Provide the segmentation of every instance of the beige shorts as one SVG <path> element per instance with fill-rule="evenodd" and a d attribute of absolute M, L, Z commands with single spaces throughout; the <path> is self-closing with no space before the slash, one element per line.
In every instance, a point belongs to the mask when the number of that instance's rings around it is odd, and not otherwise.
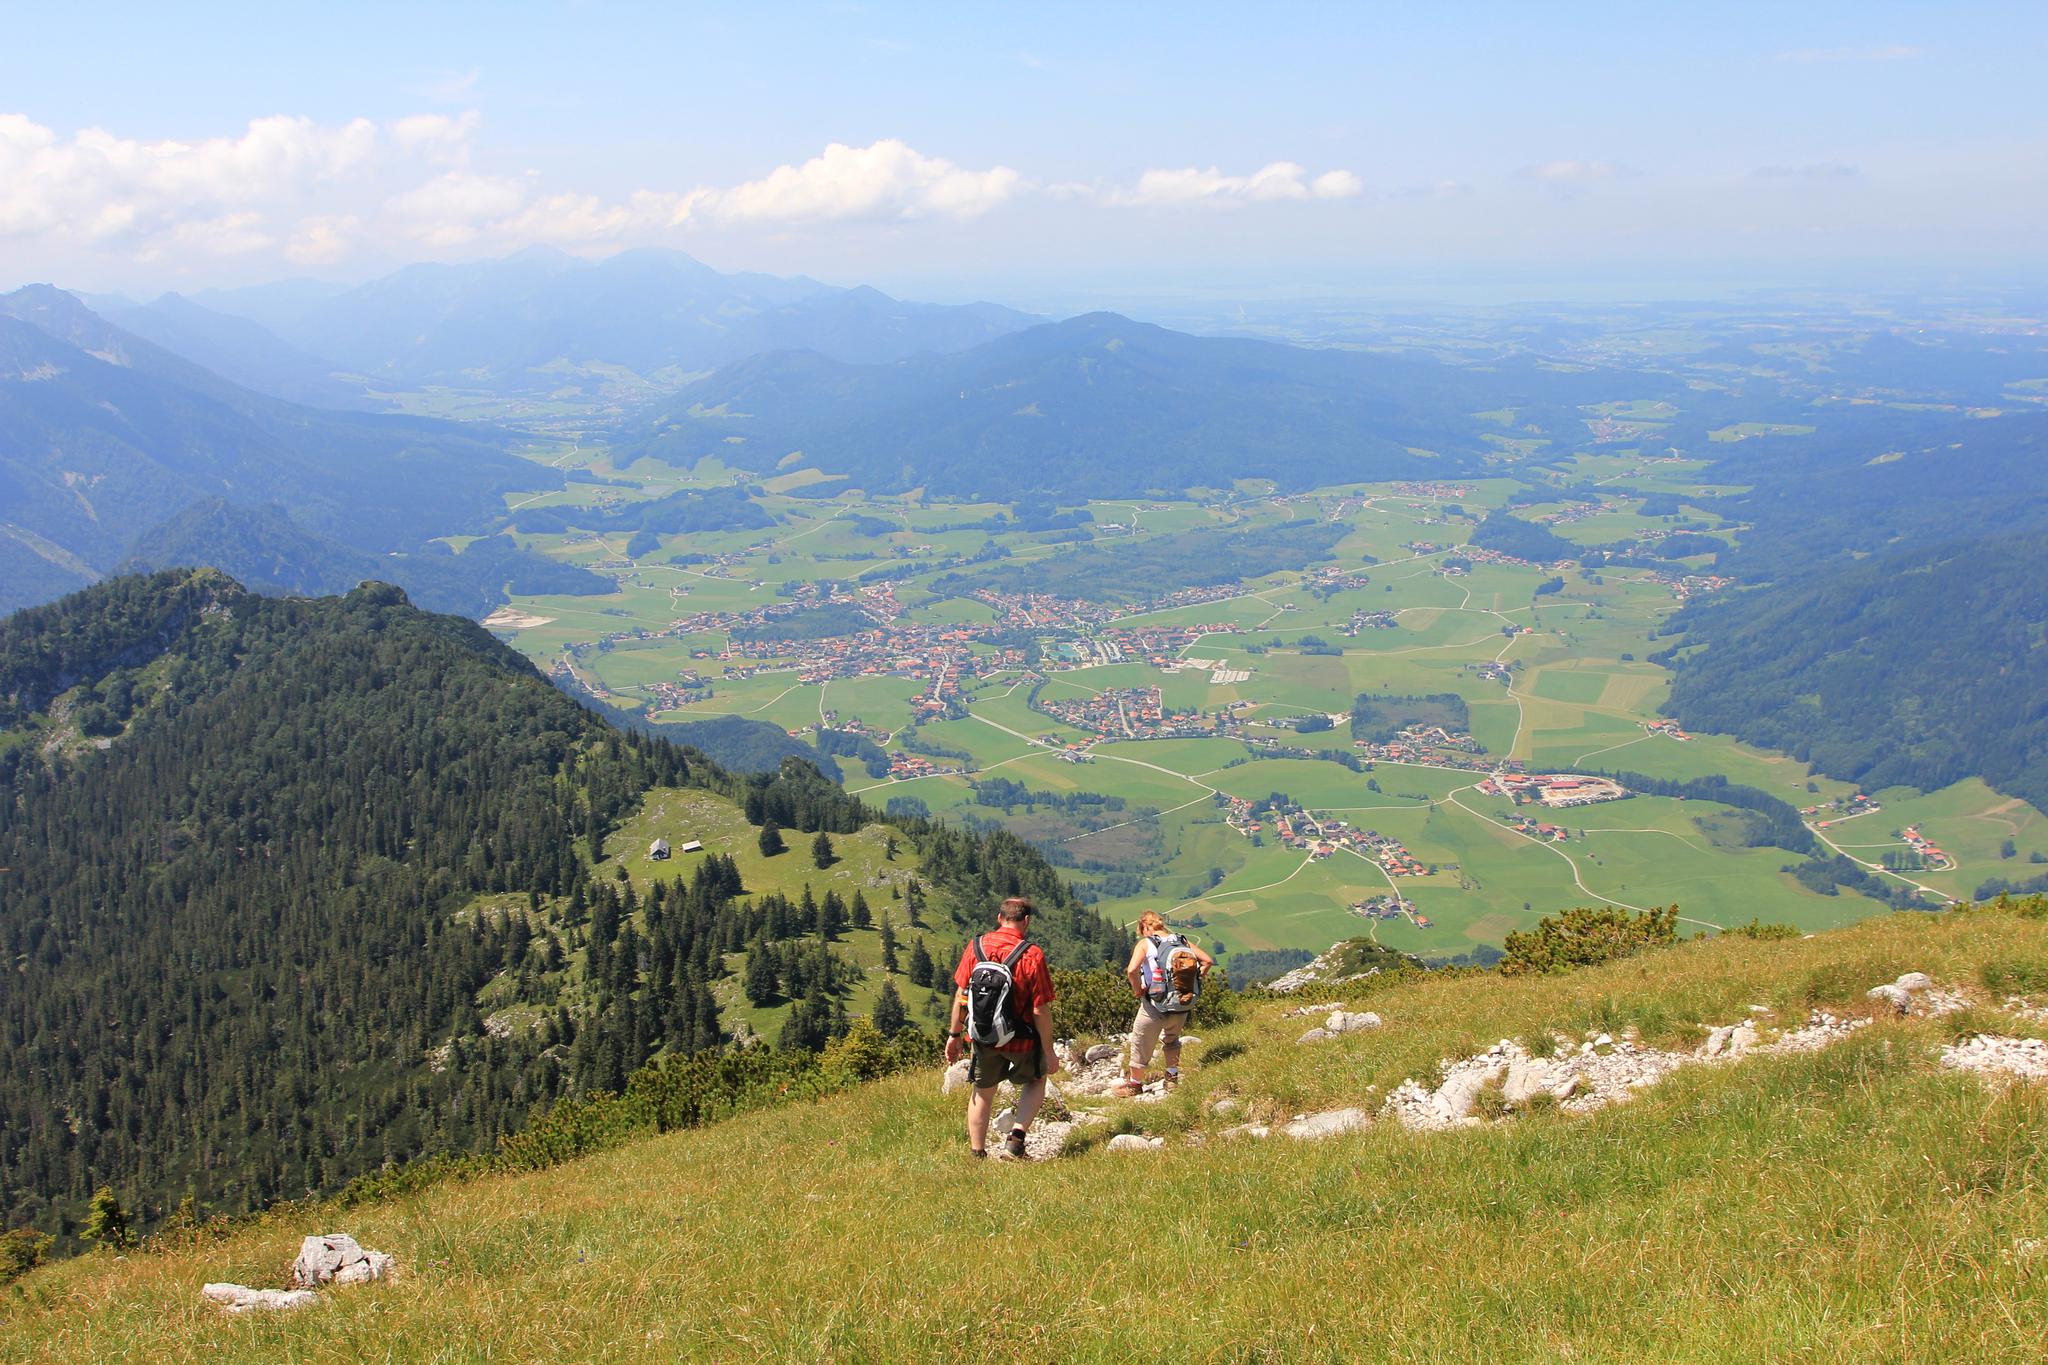
<path fill-rule="evenodd" d="M 1176 1056 L 1183 1026 L 1188 1017 L 1186 1012 L 1165 1013 L 1146 1002 L 1140 1005 L 1132 1026 L 1130 1065 L 1133 1069 L 1142 1070 L 1149 1066 L 1155 1047 L 1163 1041 L 1166 1052 L 1170 1058 Z"/>

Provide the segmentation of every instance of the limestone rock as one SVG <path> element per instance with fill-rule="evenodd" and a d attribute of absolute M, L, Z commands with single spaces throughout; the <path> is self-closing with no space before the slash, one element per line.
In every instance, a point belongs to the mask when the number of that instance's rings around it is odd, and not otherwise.
<path fill-rule="evenodd" d="M 1903 1015 L 1910 1011 L 1912 1003 L 1912 995 L 1910 991 L 1894 983 L 1886 983 L 1873 988 L 1867 994 L 1868 998 L 1889 1004 L 1898 1014 Z"/>
<path fill-rule="evenodd" d="M 1899 988 L 1908 992 L 1916 992 L 1933 988 L 1934 982 L 1925 972 L 1911 971 L 1901 975 L 1893 984 Z"/>
<path fill-rule="evenodd" d="M 1104 1043 L 1089 1046 L 1081 1060 L 1085 1063 L 1095 1063 L 1103 1060 L 1118 1057 L 1119 1049 L 1113 1045 Z"/>
<path fill-rule="evenodd" d="M 389 1275 L 394 1266 L 393 1258 L 387 1254 L 363 1248 L 347 1233 L 305 1237 L 290 1275 L 290 1282 L 295 1288 L 310 1289 L 326 1284 L 349 1284 L 381 1279 Z"/>
<path fill-rule="evenodd" d="M 1549 1090 L 1551 1066 L 1546 1060 L 1525 1056 L 1517 1056 L 1510 1060 L 1503 1091 L 1504 1097 L 1510 1104 L 1525 1105 L 1537 1095 Z"/>
<path fill-rule="evenodd" d="M 1382 1020 L 1376 1013 L 1368 1011 L 1355 1013 L 1338 1010 L 1330 1014 L 1323 1027 L 1331 1034 L 1339 1034 L 1381 1027 Z"/>
<path fill-rule="evenodd" d="M 1147 1137 L 1142 1135 L 1126 1133 L 1117 1135 L 1111 1138 L 1106 1145 L 1108 1151 L 1149 1151 L 1161 1148 L 1165 1145 L 1164 1138 L 1158 1137 Z"/>
<path fill-rule="evenodd" d="M 2038 1039 L 1979 1034 L 1943 1048 L 1940 1059 L 1944 1067 L 1975 1072 L 1989 1079 L 2012 1078 L 2035 1081 L 2048 1080 L 2048 1044 Z"/>
<path fill-rule="evenodd" d="M 1323 1027 L 1316 1027 L 1307 1031 L 1297 1039 L 1297 1044 L 1305 1044 L 1321 1041 L 1336 1036 Z"/>
<path fill-rule="evenodd" d="M 1364 1130 L 1371 1122 L 1364 1110 L 1353 1107 L 1307 1115 L 1286 1125 L 1282 1130 L 1287 1136 L 1299 1140 L 1315 1140 Z"/>
<path fill-rule="evenodd" d="M 1241 1107 L 1239 1101 L 1232 1097 L 1224 1096 L 1212 1099 L 1206 1107 L 1211 1114 L 1224 1116 L 1237 1112 Z"/>
<path fill-rule="evenodd" d="M 253 1288 L 225 1282 L 204 1284 L 201 1294 L 207 1299 L 223 1306 L 227 1312 L 238 1314 L 251 1311 L 290 1310 L 310 1306 L 318 1301 L 318 1296 L 309 1289 L 282 1290 Z"/>
<path fill-rule="evenodd" d="M 1180 1041 L 1182 1047 L 1192 1047 L 1199 1046 L 1203 1043 L 1200 1037 L 1193 1035 L 1183 1035 Z"/>
<path fill-rule="evenodd" d="M 965 1057 L 948 1066 L 943 1074 L 941 1084 L 941 1094 L 950 1095 L 967 1086 L 970 1060 Z"/>
<path fill-rule="evenodd" d="M 1239 1138 L 1266 1139 L 1270 1134 L 1271 1130 L 1266 1124 L 1248 1123 L 1223 1130 L 1220 1136 L 1224 1138 Z"/>

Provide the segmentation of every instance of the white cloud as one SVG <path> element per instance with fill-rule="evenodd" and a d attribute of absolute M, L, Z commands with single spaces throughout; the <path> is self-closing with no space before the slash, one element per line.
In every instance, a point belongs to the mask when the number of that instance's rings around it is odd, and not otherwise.
<path fill-rule="evenodd" d="M 300 266 L 313 267 L 334 264 L 346 258 L 354 249 L 362 224 L 354 215 L 316 215 L 301 219 L 283 251 L 288 260 Z"/>
<path fill-rule="evenodd" d="M 1543 163 L 1526 168 L 1522 175 L 1548 185 L 1563 188 L 1580 188 L 1595 183 L 1616 178 L 1627 173 L 1621 167 L 1609 161 L 1565 159 Z"/>
<path fill-rule="evenodd" d="M 684 197 L 674 216 L 677 223 L 693 220 L 799 223 L 850 220 L 883 221 L 933 216 L 972 217 L 1012 199 L 1027 186 L 1018 171 L 1000 166 L 984 171 L 966 170 L 943 158 L 926 156 L 897 139 L 883 139 L 860 149 L 835 142 L 803 165 L 782 165 L 764 177 L 725 189 L 700 189 Z"/>
<path fill-rule="evenodd" d="M 1777 61 L 1804 64 L 1856 62 L 1861 63 L 1909 60 L 1923 56 L 1926 49 L 1901 43 L 1874 46 L 1800 50 L 1780 52 L 1776 56 Z"/>
<path fill-rule="evenodd" d="M 91 243 L 173 237 L 181 227 L 219 220 L 226 214 L 256 212 L 270 198 L 349 177 L 364 168 L 375 153 L 379 131 L 363 118 L 337 127 L 323 127 L 308 119 L 279 116 L 252 120 L 242 135 L 190 141 L 126 139 L 97 128 L 83 129 L 67 139 L 21 115 L 0 115 L 0 235 L 33 236 L 61 231 Z M 245 241 L 252 226 L 244 221 L 231 238 Z"/>
<path fill-rule="evenodd" d="M 413 115 L 396 120 L 389 126 L 393 141 L 401 152 L 420 156 L 437 164 L 458 165 L 467 164 L 471 142 L 482 121 L 478 111 L 471 110 L 455 117 L 438 114 Z"/>
<path fill-rule="evenodd" d="M 1137 206 L 1185 204 L 1234 204 L 1350 198 L 1363 194 L 1363 180 L 1348 170 L 1332 170 L 1310 179 L 1305 168 L 1293 162 L 1273 162 L 1246 176 L 1227 175 L 1215 167 L 1147 170 L 1131 190 L 1111 192 L 1107 202 Z"/>
<path fill-rule="evenodd" d="M 525 187 L 516 179 L 451 170 L 411 190 L 391 197 L 384 205 L 385 212 L 403 234 L 429 246 L 444 247 L 468 245 L 485 235 L 486 229 L 520 210 L 527 199 Z"/>

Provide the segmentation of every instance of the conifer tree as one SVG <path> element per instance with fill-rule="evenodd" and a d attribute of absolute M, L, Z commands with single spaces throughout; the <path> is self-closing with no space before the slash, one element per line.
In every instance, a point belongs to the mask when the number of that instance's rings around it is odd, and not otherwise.
<path fill-rule="evenodd" d="M 744 990 L 749 1002 L 758 1007 L 766 1006 L 776 998 L 779 986 L 773 952 L 765 942 L 757 940 L 748 950 L 744 981 Z"/>
<path fill-rule="evenodd" d="M 893 983 L 885 978 L 873 1009 L 872 1020 L 877 1030 L 885 1036 L 892 1036 L 907 1026 L 909 1022 L 907 1011 Z"/>
<path fill-rule="evenodd" d="M 821 829 L 814 838 L 812 845 L 812 854 L 815 865 L 821 869 L 830 868 L 837 860 L 836 853 L 829 833 Z"/>
<path fill-rule="evenodd" d="M 934 963 L 923 938 L 919 937 L 914 943 L 909 963 L 908 975 L 913 984 L 928 988 L 933 985 L 935 969 Z"/>
<path fill-rule="evenodd" d="M 83 1239 L 103 1248 L 117 1250 L 130 1246 L 131 1238 L 124 1209 L 110 1186 L 101 1186 L 93 1194 L 87 1220 L 80 1233 Z"/>
<path fill-rule="evenodd" d="M 900 971 L 897 952 L 897 940 L 892 919 L 886 913 L 881 920 L 880 933 L 881 961 L 884 972 L 888 974 L 896 974 Z"/>
<path fill-rule="evenodd" d="M 856 889 L 850 906 L 850 924 L 856 928 L 865 929 L 873 927 L 872 911 L 861 890 Z"/>
<path fill-rule="evenodd" d="M 759 851 L 763 857 L 772 857 L 785 851 L 786 845 L 782 837 L 779 825 L 771 818 L 762 824 L 758 840 Z"/>

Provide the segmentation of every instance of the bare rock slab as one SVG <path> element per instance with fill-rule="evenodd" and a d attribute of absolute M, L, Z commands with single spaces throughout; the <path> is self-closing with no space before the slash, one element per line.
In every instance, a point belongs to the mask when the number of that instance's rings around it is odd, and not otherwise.
<path fill-rule="evenodd" d="M 204 1284 L 201 1293 L 206 1299 L 219 1304 L 228 1312 L 236 1314 L 253 1311 L 286 1311 L 310 1306 L 318 1301 L 318 1296 L 310 1290 L 256 1289 L 237 1284 L 220 1282 Z"/>

